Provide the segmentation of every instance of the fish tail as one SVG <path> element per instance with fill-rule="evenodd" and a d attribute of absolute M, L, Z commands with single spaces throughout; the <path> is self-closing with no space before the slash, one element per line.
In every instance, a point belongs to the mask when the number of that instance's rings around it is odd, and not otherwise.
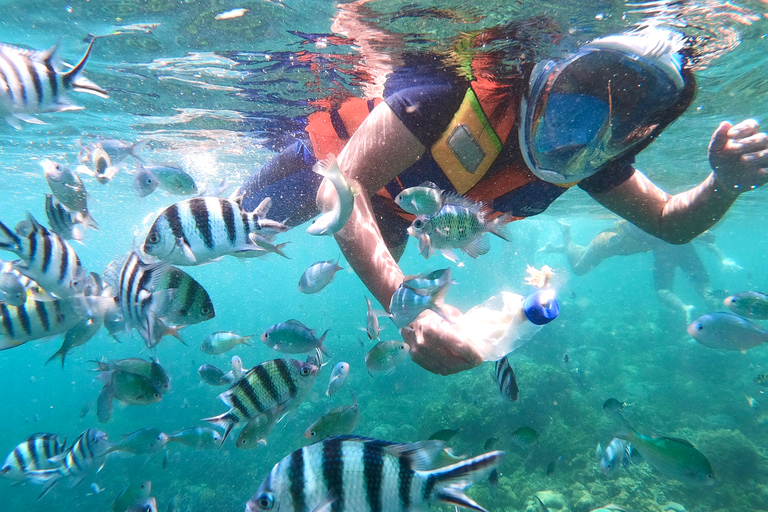
<path fill-rule="evenodd" d="M 330 155 L 329 157 L 323 160 L 319 160 L 315 165 L 312 170 L 317 174 L 326 178 L 329 178 L 341 175 L 341 172 L 335 155 Z"/>
<path fill-rule="evenodd" d="M 327 351 L 323 344 L 323 342 L 325 339 L 330 329 L 327 329 L 319 339 L 318 346 L 318 347 L 323 354 L 330 357 L 330 355 Z"/>
<path fill-rule="evenodd" d="M 53 486 L 63 475 L 59 468 L 51 469 L 28 471 L 25 472 L 25 476 L 32 482 L 43 485 L 43 490 L 37 499 L 40 499 L 48 493 Z"/>
<path fill-rule="evenodd" d="M 447 317 L 441 306 L 444 301 L 444 298 L 447 292 L 451 285 L 451 282 L 446 282 L 439 287 L 429 298 L 429 308 L 440 316 L 449 323 L 451 324 L 455 323 L 451 319 Z"/>
<path fill-rule="evenodd" d="M 21 250 L 21 239 L 12 231 L 4 224 L 0 221 L 0 248 L 9 250 L 13 252 L 17 252 Z"/>
<path fill-rule="evenodd" d="M 61 364 L 63 370 L 64 365 L 66 354 L 67 356 L 68 349 L 66 341 L 64 341 L 59 349 L 46 361 L 46 365 L 58 357 L 62 358 L 61 359 Z"/>
<path fill-rule="evenodd" d="M 504 214 L 490 221 L 487 225 L 489 232 L 490 232 L 506 241 L 510 241 L 509 236 L 506 229 L 507 224 L 513 221 L 512 215 Z"/>
<path fill-rule="evenodd" d="M 614 414 L 620 419 L 621 424 L 618 430 L 615 432 L 614 437 L 628 441 L 632 442 L 635 434 L 635 431 L 628 421 L 627 421 L 619 411 Z"/>
<path fill-rule="evenodd" d="M 484 508 L 464 494 L 463 490 L 476 482 L 486 478 L 499 464 L 505 453 L 501 451 L 494 451 L 436 470 L 427 472 L 427 485 L 433 484 L 435 489 L 433 497 L 437 500 L 445 503 L 482 512 L 487 512 Z"/>
<path fill-rule="evenodd" d="M 105 90 L 86 78 L 79 75 L 84 68 L 91 51 L 96 38 L 90 40 L 88 48 L 79 62 L 70 70 L 63 74 L 63 83 L 66 89 L 72 88 L 75 91 L 91 94 L 104 98 L 109 98 L 109 93 Z"/>
<path fill-rule="evenodd" d="M 222 436 L 220 447 L 221 448 L 234 427 L 240 422 L 237 417 L 229 412 L 217 416 L 203 419 L 202 421 L 206 421 L 220 427 L 224 428 L 224 432 Z"/>

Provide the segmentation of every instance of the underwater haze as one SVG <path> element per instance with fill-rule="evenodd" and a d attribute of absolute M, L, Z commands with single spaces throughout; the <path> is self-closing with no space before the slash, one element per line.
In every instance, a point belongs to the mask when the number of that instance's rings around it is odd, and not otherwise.
<path fill-rule="evenodd" d="M 71 443 L 86 429 L 99 428 L 115 443 L 131 432 L 150 427 L 169 434 L 190 427 L 214 427 L 204 420 L 229 410 L 217 396 L 229 387 L 203 383 L 197 369 L 208 363 L 228 372 L 235 354 L 247 369 L 279 357 L 305 361 L 308 354 L 279 353 L 258 339 L 268 327 L 294 318 L 324 337 L 325 363 L 304 400 L 275 425 L 266 442 L 246 451 L 237 447 L 238 426 L 220 448 L 197 449 L 172 442 L 154 454 L 110 453 L 101 471 L 90 470 L 81 484 L 64 477 L 42 497 L 43 484 L 0 477 L 0 511 L 106 511 L 126 486 L 149 480 L 159 510 L 171 512 L 241 512 L 275 464 L 310 441 L 304 431 L 329 410 L 357 401 L 361 415 L 352 434 L 401 444 L 427 440 L 439 430 L 456 456 L 469 457 L 493 450 L 506 451 L 495 483 L 484 477 L 466 492 L 489 512 L 542 512 L 534 495 L 552 512 L 604 510 L 702 512 L 768 511 L 768 376 L 768 347 L 724 351 L 702 345 L 685 331 L 689 323 L 701 315 L 728 310 L 723 299 L 741 291 L 768 292 L 766 187 L 744 194 L 712 230 L 716 246 L 693 242 L 712 283 L 704 299 L 678 269 L 673 291 L 690 314 L 666 306 L 654 290 L 654 253 L 646 252 L 609 259 L 584 276 L 573 272 L 565 255 L 540 248 L 563 245 L 563 220 L 580 247 L 620 219 L 575 187 L 541 214 L 508 225 L 509 242 L 493 236 L 489 253 L 454 264 L 437 254 L 425 261 L 413 239 L 399 262 L 406 276 L 452 266 L 452 284 L 445 301 L 465 311 L 504 290 L 527 295 L 526 267 L 551 266 L 561 315 L 508 357 L 520 390 L 516 402 L 501 397 L 491 362 L 451 376 L 434 375 L 407 358 L 389 374 L 369 374 L 365 357 L 375 344 L 366 333 L 366 296 L 382 309 L 343 257 L 334 238 L 309 236 L 303 224 L 273 238 L 287 257 L 226 258 L 203 265 L 180 267 L 205 288 L 215 308 L 215 317 L 180 329 L 185 344 L 168 335 L 150 349 L 137 330 L 112 337 L 105 327 L 61 361 L 52 358 L 65 336 L 43 337 L 0 352 L 0 462 L 31 434 L 50 432 Z M 132 156 L 104 146 L 119 172 L 106 184 L 80 172 L 87 191 L 88 210 L 99 225 L 71 244 L 86 269 L 101 275 L 111 262 L 140 247 L 161 211 L 196 194 L 178 195 L 162 186 L 140 198 L 133 182 L 140 161 L 184 169 L 201 192 L 227 181 L 226 198 L 284 147 L 305 135 L 307 116 L 347 97 L 380 98 L 388 61 L 405 52 L 432 52 L 466 59 L 463 37 L 518 19 L 527 30 L 518 41 L 499 43 L 504 52 L 525 43 L 528 60 L 561 58 L 588 41 L 650 23 L 668 26 L 697 41 L 706 56 L 695 71 L 698 89 L 693 105 L 638 157 L 634 165 L 670 194 L 696 186 L 711 172 L 706 154 L 711 135 L 721 121 L 763 120 L 768 109 L 768 3 L 764 1 L 721 2 L 717 0 L 637 2 L 376 0 L 351 4 L 322 0 L 0 1 L 0 43 L 41 51 L 56 45 L 60 71 L 77 64 L 96 35 L 83 75 L 109 93 L 109 99 L 71 90 L 65 97 L 83 109 L 33 115 L 42 124 L 14 118 L 20 129 L 0 120 L 0 221 L 12 229 L 29 214 L 46 226 L 45 195 L 51 193 L 41 161 L 50 160 L 76 170 L 79 152 L 103 140 L 137 145 Z M 616 413 L 602 407 L 609 397 L 624 403 L 621 415 L 641 434 L 686 440 L 708 459 L 716 478 L 715 485 L 696 486 L 660 470 L 643 457 L 608 473 L 600 469 L 605 447 L 626 428 Z M 170 377 L 170 390 L 154 403 L 133 406 L 114 399 L 110 421 L 100 422 L 97 403 L 104 386 L 94 361 L 155 357 Z M 301 294 L 298 279 L 315 262 L 339 259 L 341 270 L 319 294 Z M 205 337 L 219 330 L 254 336 L 251 341 L 216 356 L 199 349 Z M 334 364 L 349 362 L 349 379 L 331 399 L 325 394 Z M 403 340 L 392 320 L 381 317 L 381 340 Z M 539 439 L 529 445 L 518 441 L 521 426 L 535 429 Z M 349 35 L 364 30 L 375 34 L 371 42 Z M 0 251 L 3 262 L 18 259 L 12 252 Z M 451 510 L 450 504 L 436 503 L 432 509 Z M 759 318 L 754 329 L 768 328 Z"/>

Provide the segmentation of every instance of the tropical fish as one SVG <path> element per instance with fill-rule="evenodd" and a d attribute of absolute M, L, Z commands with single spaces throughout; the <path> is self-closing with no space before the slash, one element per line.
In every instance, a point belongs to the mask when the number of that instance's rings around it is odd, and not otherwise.
<path fill-rule="evenodd" d="M 343 361 L 336 364 L 333 369 L 330 378 L 328 387 L 326 391 L 326 396 L 332 397 L 345 383 L 349 375 L 350 365 Z"/>
<path fill-rule="evenodd" d="M 134 455 L 153 454 L 158 452 L 164 449 L 169 439 L 167 435 L 161 431 L 155 428 L 142 428 L 127 435 L 119 442 L 115 443 L 110 450 L 112 453 L 118 451 Z"/>
<path fill-rule="evenodd" d="M 156 360 L 147 360 L 140 358 L 127 358 L 125 359 L 110 360 L 106 362 L 94 361 L 97 365 L 99 371 L 118 371 L 130 373 L 141 376 L 149 380 L 154 388 L 162 394 L 164 394 L 170 391 L 170 379 L 165 370 Z"/>
<path fill-rule="evenodd" d="M 504 452 L 491 452 L 448 466 L 435 469 L 432 464 L 444 445 L 438 441 L 426 441 L 410 444 L 399 444 L 352 436 L 339 436 L 320 441 L 295 451 L 276 464 L 246 506 L 246 512 L 303 512 L 329 507 L 338 512 L 372 512 L 396 509 L 403 512 L 424 510 L 433 503 L 440 502 L 484 512 L 485 509 L 465 495 L 463 491 L 475 482 L 485 479 L 499 464 Z M 334 475 L 324 479 L 317 475 Z"/>
<path fill-rule="evenodd" d="M 81 107 L 67 103 L 62 96 L 69 90 L 91 94 L 104 98 L 109 98 L 109 93 L 81 75 L 92 48 L 94 40 L 92 40 L 83 56 L 77 64 L 66 72 L 56 70 L 56 45 L 44 51 L 35 51 L 4 44 L 0 45 L 0 113 L 10 125 L 17 129 L 21 129 L 20 120 L 32 124 L 45 124 L 31 114 L 43 112 L 56 112 L 81 109 Z"/>
<path fill-rule="evenodd" d="M 533 445 L 538 443 L 539 433 L 531 427 L 524 426 L 517 429 L 511 434 L 511 440 L 522 449 L 526 450 L 530 449 Z"/>
<path fill-rule="evenodd" d="M 622 412 L 627 404 L 618 400 L 614 398 L 610 398 L 605 401 L 603 405 L 603 409 L 606 414 L 612 414 Z"/>
<path fill-rule="evenodd" d="M 126 512 L 158 512 L 156 498 L 150 497 L 140 501 L 127 509 Z"/>
<path fill-rule="evenodd" d="M 353 396 L 353 403 L 349 405 L 337 407 L 332 410 L 311 424 L 304 433 L 305 438 L 319 440 L 334 436 L 341 435 L 351 434 L 357 424 L 359 417 L 359 409 L 356 397 Z"/>
<path fill-rule="evenodd" d="M 379 340 L 380 332 L 384 329 L 379 326 L 378 316 L 389 316 L 388 314 L 374 310 L 369 298 L 365 297 L 367 307 L 366 318 L 366 326 L 365 330 L 370 340 Z"/>
<path fill-rule="evenodd" d="M 510 365 L 507 356 L 495 362 L 494 375 L 494 379 L 500 392 L 503 397 L 512 401 L 518 400 L 519 390 L 514 372 Z"/>
<path fill-rule="evenodd" d="M 614 438 L 605 449 L 599 453 L 601 469 L 606 475 L 614 474 L 620 467 L 627 467 L 630 463 L 635 462 L 637 458 L 632 447 L 632 444 L 624 440 L 618 438 Z M 635 460 L 632 459 L 635 455 Z"/>
<path fill-rule="evenodd" d="M 155 291 L 168 290 L 174 290 L 170 294 L 170 300 L 163 314 L 163 321 L 171 325 L 184 326 L 194 325 L 215 318 L 215 309 L 211 299 L 206 289 L 187 273 L 179 268 L 169 266 L 156 285 Z"/>
<path fill-rule="evenodd" d="M 264 251 L 250 241 L 249 235 L 261 231 L 259 217 L 255 214 L 242 211 L 239 202 L 227 199 L 212 197 L 204 197 L 185 200 L 172 205 L 164 210 L 153 223 L 142 247 L 145 253 L 172 264 L 183 265 L 199 265 L 238 251 Z"/>
<path fill-rule="evenodd" d="M 443 204 L 442 195 L 442 191 L 432 182 L 427 181 L 418 186 L 405 189 L 396 196 L 394 200 L 396 204 L 406 212 L 416 215 L 432 215 L 438 213 L 441 209 Z"/>
<path fill-rule="evenodd" d="M 298 320 L 292 319 L 276 324 L 270 327 L 262 333 L 261 339 L 268 347 L 281 352 L 291 354 L 307 353 L 315 349 L 320 349 L 324 354 L 328 355 L 328 353 L 322 344 L 329 330 L 326 330 L 320 338 L 316 338 L 315 331 L 308 328 Z"/>
<path fill-rule="evenodd" d="M 426 295 L 422 295 L 407 287 L 401 284 L 392 296 L 389 309 L 392 318 L 397 327 L 401 329 L 405 327 L 415 320 L 420 314 L 428 309 L 430 309 L 439 315 L 448 322 L 452 323 L 440 307 L 451 283 L 449 282 L 444 284 L 433 293 Z"/>
<path fill-rule="evenodd" d="M 156 176 L 150 171 L 141 165 L 141 162 L 136 164 L 133 174 L 133 182 L 132 182 L 134 193 L 139 197 L 146 197 L 157 189 L 159 182 Z"/>
<path fill-rule="evenodd" d="M 220 394 L 219 398 L 230 407 L 230 411 L 215 417 L 208 418 L 204 420 L 221 427 L 225 429 L 222 442 L 224 442 L 233 428 L 240 423 L 247 422 L 266 411 L 286 404 L 290 401 L 297 405 L 302 401 L 311 388 L 319 368 L 311 364 L 292 359 L 274 359 L 257 365 L 249 370 L 226 391 Z"/>
<path fill-rule="evenodd" d="M 90 158 L 82 163 L 90 163 L 90 168 L 85 165 L 78 166 L 75 170 L 79 173 L 88 175 L 96 179 L 99 184 L 105 184 L 113 179 L 120 169 L 118 166 L 114 166 L 109 155 L 100 144 L 96 144 L 94 148 L 89 153 Z"/>
<path fill-rule="evenodd" d="M 64 333 L 79 323 L 83 316 L 75 310 L 70 299 L 36 300 L 34 295 L 30 294 L 25 303 L 20 306 L 7 306 L 4 302 L 0 302 L 0 350 L 13 348 L 33 340 L 49 338 Z"/>
<path fill-rule="evenodd" d="M 768 319 L 768 296 L 764 293 L 753 291 L 738 293 L 730 296 L 724 299 L 724 304 L 733 312 L 741 316 L 760 320 L 764 320 Z"/>
<path fill-rule="evenodd" d="M 174 433 L 168 434 L 168 442 L 178 443 L 186 446 L 200 450 L 207 449 L 218 448 L 221 441 L 221 436 L 219 432 L 210 428 L 204 427 L 195 427 L 180 430 Z"/>
<path fill-rule="evenodd" d="M 486 253 L 490 250 L 490 242 L 482 235 L 488 231 L 503 239 L 508 240 L 505 230 L 506 225 L 511 219 L 508 215 L 503 215 L 490 221 L 486 220 L 486 211 L 481 204 L 472 201 L 464 197 L 452 194 L 443 194 L 443 206 L 437 213 L 430 215 L 419 215 L 412 223 L 408 230 L 408 234 L 417 238 L 421 255 L 428 259 L 433 254 L 438 251 L 451 261 L 458 261 L 452 249 L 460 249 L 469 256 L 475 258 Z"/>
<path fill-rule="evenodd" d="M 142 375 L 120 370 L 101 371 L 99 378 L 105 383 L 97 400 L 97 415 L 100 422 L 105 423 L 110 419 L 112 411 L 113 398 L 128 405 L 145 405 L 158 402 L 162 399 L 162 394 L 154 385 L 150 379 Z"/>
<path fill-rule="evenodd" d="M 646 436 L 635 431 L 619 413 L 618 417 L 624 422 L 624 429 L 615 435 L 616 437 L 629 441 L 645 460 L 655 468 L 667 476 L 689 484 L 708 485 L 714 485 L 715 477 L 710 464 L 706 457 L 689 442 L 683 439 L 664 437 L 656 437 Z"/>
<path fill-rule="evenodd" d="M 50 194 L 46 194 L 46 199 L 45 208 L 48 221 L 52 231 L 56 233 L 66 240 L 72 240 L 81 241 L 85 238 L 85 234 L 82 214 L 78 212 L 73 213 Z"/>
<path fill-rule="evenodd" d="M 236 441 L 236 448 L 246 450 L 254 448 L 260 445 L 267 445 L 266 440 L 277 422 L 284 416 L 287 403 L 270 409 L 249 420 L 240 432 Z"/>
<path fill-rule="evenodd" d="M 137 484 L 130 484 L 121 490 L 114 502 L 112 508 L 112 512 L 125 512 L 133 506 L 149 497 L 151 493 L 151 481 L 145 481 Z"/>
<path fill-rule="evenodd" d="M 12 251 L 24 261 L 14 262 L 14 269 L 37 282 L 45 291 L 60 298 L 69 298 L 82 292 L 88 274 L 73 248 L 59 235 L 48 230 L 36 221 L 28 212 L 27 219 L 18 224 L 14 233 L 0 221 L 0 250 Z"/>
<path fill-rule="evenodd" d="M 2 266 L 6 267 L 0 270 L 0 300 L 9 306 L 22 306 L 27 300 L 27 289 L 22 283 L 20 279 L 20 274 L 14 271 L 11 264 L 7 263 Z"/>
<path fill-rule="evenodd" d="M 427 272 L 414 276 L 405 276 L 402 285 L 416 292 L 421 295 L 429 295 L 434 293 L 446 283 L 453 285 L 457 283 L 451 277 L 451 268 L 435 270 L 431 272 Z"/>
<path fill-rule="evenodd" d="M 210 335 L 201 343 L 201 351 L 208 354 L 217 355 L 224 353 L 232 349 L 241 344 L 253 347 L 251 341 L 252 335 L 245 336 L 241 336 L 233 332 L 225 331 L 220 331 Z"/>
<path fill-rule="evenodd" d="M 225 378 L 225 372 L 214 365 L 204 364 L 198 368 L 198 373 L 203 381 L 210 385 L 216 386 L 232 384 L 229 380 Z"/>
<path fill-rule="evenodd" d="M 97 334 L 103 323 L 99 318 L 88 317 L 83 319 L 78 323 L 67 331 L 61 346 L 46 362 L 47 364 L 56 358 L 60 356 L 63 369 L 66 356 L 73 348 L 84 345 Z"/>
<path fill-rule="evenodd" d="M 18 445 L 14 449 L 7 457 L 0 471 L 0 476 L 15 480 L 26 480 L 26 472 L 53 468 L 58 466 L 58 461 L 52 462 L 48 459 L 53 459 L 64 452 L 66 448 L 66 438 L 60 441 L 56 434 L 42 433 L 37 433 L 30 436 L 24 441 Z"/>
<path fill-rule="evenodd" d="M 298 285 L 299 291 L 306 294 L 312 294 L 317 293 L 327 286 L 333 279 L 337 271 L 344 270 L 338 264 L 338 258 L 337 260 L 319 261 L 312 264 L 302 275 Z"/>
<path fill-rule="evenodd" d="M 136 168 L 136 172 L 140 172 L 139 169 L 149 173 L 156 178 L 157 186 L 162 189 L 172 194 L 179 195 L 190 195 L 198 193 L 198 188 L 193 178 L 178 165 L 173 163 L 151 164 L 143 164 L 137 161 Z"/>
<path fill-rule="evenodd" d="M 98 229 L 98 224 L 89 212 L 87 204 L 87 192 L 84 184 L 78 175 L 67 167 L 61 164 L 46 159 L 40 162 L 44 170 L 46 180 L 54 195 L 59 202 L 72 212 L 79 213 L 82 219 L 82 223 L 87 227 Z"/>
<path fill-rule="evenodd" d="M 365 359 L 367 368 L 370 375 L 373 376 L 380 374 L 388 375 L 394 372 L 395 368 L 407 358 L 410 348 L 409 344 L 399 341 L 393 340 L 391 341 L 380 341 L 367 353 Z"/>
<path fill-rule="evenodd" d="M 714 312 L 700 317 L 688 326 L 687 331 L 697 342 L 708 347 L 718 349 L 743 351 L 768 342 L 768 331 L 761 329 L 752 322 L 732 313 L 720 312 Z"/>
<path fill-rule="evenodd" d="M 55 483 L 63 479 L 71 479 L 74 485 L 81 482 L 95 469 L 99 468 L 103 463 L 112 446 L 105 433 L 97 429 L 89 428 L 80 435 L 67 451 L 57 456 L 61 464 L 55 469 L 43 469 L 25 472 L 30 481 L 44 485 L 40 498 L 46 494 Z"/>
<path fill-rule="evenodd" d="M 355 193 L 342 174 L 335 156 L 323 161 L 318 161 L 312 170 L 330 181 L 336 190 L 337 200 L 330 211 L 324 213 L 314 220 L 307 229 L 307 233 L 311 235 L 332 235 L 342 229 L 349 219 L 353 210 Z"/>

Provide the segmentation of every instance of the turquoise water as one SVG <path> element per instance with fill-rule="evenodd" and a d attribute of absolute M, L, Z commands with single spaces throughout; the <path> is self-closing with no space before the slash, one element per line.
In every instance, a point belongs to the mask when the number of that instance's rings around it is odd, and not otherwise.
<path fill-rule="evenodd" d="M 474 485 L 469 494 L 490 511 L 523 511 L 531 494 L 545 489 L 561 494 L 572 512 L 586 512 L 612 502 L 631 510 L 656 511 L 671 500 L 694 512 L 768 509 L 767 399 L 752 378 L 768 371 L 768 357 L 761 346 L 743 354 L 718 352 L 698 345 L 685 332 L 685 319 L 662 308 L 654 293 L 650 253 L 611 259 L 584 277 L 571 276 L 563 256 L 537 254 L 538 247 L 562 240 L 556 221 L 565 218 L 572 224 L 575 242 L 584 244 L 616 219 L 576 189 L 559 199 L 545 214 L 511 225 L 512 242 L 493 241 L 490 253 L 453 271 L 456 282 L 446 300 L 464 311 L 502 290 L 524 291 L 525 264 L 553 266 L 560 289 L 562 315 L 510 358 L 522 390 L 518 402 L 503 402 L 491 378 L 492 364 L 446 378 L 431 374 L 409 361 L 390 376 L 370 378 L 363 362 L 370 343 L 362 347 L 366 289 L 342 259 L 344 269 L 320 295 L 301 295 L 295 283 L 312 262 L 334 258 L 340 253 L 331 237 L 307 237 L 302 226 L 280 236 L 291 259 L 225 260 L 186 270 L 208 290 L 216 309 L 215 319 L 182 330 L 187 346 L 167 337 L 154 352 L 171 376 L 171 392 L 155 405 L 119 406 L 108 424 L 98 423 L 95 403 L 101 387 L 88 360 L 148 356 L 138 335 L 116 344 L 104 331 L 69 355 L 65 366 L 45 363 L 61 341 L 34 342 L 0 353 L 0 387 L 3 391 L 0 449 L 2 456 L 33 432 L 54 432 L 73 441 L 84 428 L 99 427 L 114 440 L 138 428 L 155 427 L 168 432 L 205 424 L 199 420 L 227 411 L 216 397 L 221 390 L 201 383 L 196 370 L 204 362 L 227 368 L 230 355 L 239 354 L 247 368 L 280 355 L 258 342 L 221 356 L 207 356 L 197 347 L 210 332 L 225 330 L 258 334 L 272 324 L 294 317 L 319 330 L 331 329 L 326 343 L 334 363 L 344 359 L 353 369 L 334 406 L 350 402 L 353 390 L 362 408 L 356 434 L 400 442 L 423 440 L 441 428 L 462 428 L 452 445 L 456 454 L 481 454 L 486 438 L 498 437 L 497 448 L 508 452 L 495 493 L 485 481 Z M 331 24 L 338 11 L 332 1 L 259 1 L 235 4 L 222 1 L 148 2 L 2 2 L 1 42 L 42 50 L 58 42 L 63 60 L 73 63 L 82 55 L 86 34 L 106 35 L 133 23 L 161 23 L 151 34 L 133 32 L 98 39 L 84 75 L 111 92 L 110 100 L 72 93 L 82 111 L 40 115 L 47 125 L 0 126 L 0 220 L 13 227 L 28 211 L 44 221 L 43 194 L 49 192 L 39 162 L 46 157 L 75 167 L 79 141 L 97 137 L 149 141 L 144 153 L 149 160 L 178 162 L 202 185 L 226 180 L 237 186 L 303 127 L 302 120 L 320 99 L 344 93 L 365 94 L 364 79 L 375 71 L 353 44 L 333 44 Z M 305 443 L 303 430 L 331 407 L 324 395 L 331 368 L 324 369 L 307 400 L 274 429 L 267 446 L 241 452 L 230 439 L 219 452 L 170 447 L 166 470 L 160 458 L 109 458 L 102 472 L 72 490 L 61 484 L 38 502 L 39 486 L 0 481 L 1 510 L 108 510 L 120 490 L 130 482 L 150 480 L 161 511 L 241 511 L 275 462 Z M 716 2 L 667 6 L 668 18 L 689 35 L 705 38 L 716 57 L 697 73 L 700 89 L 693 107 L 638 158 L 637 166 L 668 192 L 683 191 L 707 176 L 706 145 L 720 120 L 760 119 L 768 109 L 766 3 L 755 1 L 736 5 Z M 641 6 L 605 1 L 590 7 L 587 2 L 419 2 L 373 1 L 363 18 L 400 36 L 406 49 L 444 51 L 450 49 L 459 34 L 546 13 L 559 28 L 557 41 L 537 33 L 538 55 L 560 55 L 584 41 L 624 29 L 650 16 Z M 602 402 L 611 395 L 632 404 L 626 415 L 639 431 L 686 438 L 710 459 L 720 484 L 703 490 L 672 480 L 644 463 L 603 476 L 594 454 L 596 444 L 610 442 L 616 424 L 602 413 Z M 130 163 L 106 186 L 86 177 L 90 210 L 101 226 L 74 247 L 87 269 L 100 272 L 109 262 L 141 243 L 157 213 L 180 198 L 160 191 L 140 200 L 133 194 Z M 744 195 L 714 230 L 719 248 L 743 269 L 727 272 L 715 256 L 699 248 L 716 290 L 766 290 L 764 189 Z M 400 263 L 407 275 L 446 266 L 442 259 L 423 260 L 412 242 Z M 528 455 L 511 443 L 510 432 L 526 424 L 541 432 L 538 446 Z M 701 314 L 709 311 L 680 275 L 675 292 Z M 250 10 L 240 17 L 215 21 L 215 15 L 238 7 Z M 383 339 L 399 339 L 394 325 L 384 321 Z M 549 461 L 562 457 L 551 477 L 544 474 Z M 308 42 L 289 30 L 325 37 Z M 375 49 L 384 54 L 395 50 L 383 41 Z M 91 496 L 94 479 L 104 491 Z"/>

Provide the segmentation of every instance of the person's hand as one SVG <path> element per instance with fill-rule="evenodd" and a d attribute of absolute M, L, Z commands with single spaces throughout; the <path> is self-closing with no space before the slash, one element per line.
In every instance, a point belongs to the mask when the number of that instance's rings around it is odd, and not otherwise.
<path fill-rule="evenodd" d="M 713 135 L 709 145 L 708 153 L 710 164 L 715 173 L 716 182 L 727 190 L 734 192 L 738 194 L 760 186 L 768 182 L 768 135 L 759 131 L 759 123 L 751 118 L 733 126 L 728 122 L 722 122 Z"/>
<path fill-rule="evenodd" d="M 473 368 L 483 362 L 482 356 L 464 337 L 459 334 L 453 326 L 431 310 L 427 310 L 416 320 L 400 331 L 405 342 L 409 344 L 411 359 L 428 371 L 442 375 L 447 375 Z M 462 315 L 459 310 L 446 304 L 442 304 L 441 308 L 448 318 L 458 318 Z"/>

